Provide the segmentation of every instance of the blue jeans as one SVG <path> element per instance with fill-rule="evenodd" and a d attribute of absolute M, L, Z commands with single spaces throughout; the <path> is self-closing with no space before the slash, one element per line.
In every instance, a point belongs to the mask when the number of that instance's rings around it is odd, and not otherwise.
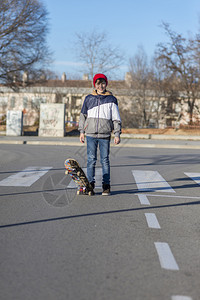
<path fill-rule="evenodd" d="M 110 146 L 110 139 L 95 138 L 93 137 L 88 136 L 86 137 L 87 141 L 87 174 L 89 182 L 91 182 L 95 183 L 95 167 L 97 159 L 97 150 L 99 144 L 100 154 L 100 160 L 102 167 L 102 184 L 110 184 L 110 164 L 109 160 Z"/>

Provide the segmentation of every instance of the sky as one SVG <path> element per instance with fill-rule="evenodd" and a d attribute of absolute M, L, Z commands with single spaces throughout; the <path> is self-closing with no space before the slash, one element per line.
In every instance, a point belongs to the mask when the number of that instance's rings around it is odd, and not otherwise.
<path fill-rule="evenodd" d="M 143 47 L 149 59 L 152 57 L 158 43 L 166 43 L 168 38 L 161 27 L 161 22 L 166 22 L 170 24 L 172 30 L 185 36 L 188 37 L 190 33 L 194 34 L 200 31 L 200 0 L 108 0 L 104 1 L 78 0 L 40 0 L 44 3 L 49 14 L 49 32 L 47 40 L 50 49 L 53 53 L 53 63 L 48 67 L 52 70 L 60 77 L 64 71 L 69 79 L 78 76 L 83 77 L 79 71 L 81 62 L 75 57 L 75 50 L 74 45 L 76 33 L 84 33 L 88 34 L 95 30 L 100 33 L 107 32 L 108 41 L 111 45 L 119 47 L 124 52 L 126 61 L 117 73 L 117 79 L 123 79 L 125 74 L 128 70 L 128 65 L 129 59 L 137 53 L 139 45 Z"/>

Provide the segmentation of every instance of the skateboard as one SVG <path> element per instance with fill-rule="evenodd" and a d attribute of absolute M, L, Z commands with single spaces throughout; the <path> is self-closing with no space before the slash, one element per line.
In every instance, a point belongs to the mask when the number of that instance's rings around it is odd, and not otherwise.
<path fill-rule="evenodd" d="M 76 160 L 69 158 L 71 159 L 66 159 L 64 165 L 66 169 L 65 174 L 66 174 L 70 175 L 73 180 L 76 184 L 78 188 L 77 191 L 77 195 L 79 195 L 83 194 L 91 196 L 95 194 L 93 188 L 87 178 L 87 177 L 82 169 Z"/>

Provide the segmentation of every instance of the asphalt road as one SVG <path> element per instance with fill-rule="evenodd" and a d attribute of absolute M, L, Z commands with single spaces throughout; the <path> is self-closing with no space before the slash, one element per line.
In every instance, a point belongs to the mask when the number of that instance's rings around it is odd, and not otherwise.
<path fill-rule="evenodd" d="M 71 157 L 78 159 L 82 167 L 86 167 L 86 147 L 66 146 L 0 145 L 0 257 L 1 261 L 0 276 L 0 300 L 21 299 L 96 300 L 152 300 L 192 300 L 200 299 L 200 187 L 198 183 L 200 179 L 199 150 L 116 147 L 111 147 L 111 173 L 112 195 L 108 197 L 101 196 L 101 190 L 97 187 L 95 196 L 77 196 L 75 189 L 69 188 L 70 178 L 64 174 L 64 159 Z M 154 183 L 154 188 L 144 189 L 145 183 L 149 187 Z M 19 186 L 24 179 L 29 185 Z M 31 184 L 32 176 L 36 180 Z"/>

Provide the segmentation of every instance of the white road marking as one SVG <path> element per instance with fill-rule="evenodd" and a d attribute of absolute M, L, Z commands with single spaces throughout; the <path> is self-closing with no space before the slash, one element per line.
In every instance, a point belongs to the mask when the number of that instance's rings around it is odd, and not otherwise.
<path fill-rule="evenodd" d="M 175 192 L 162 176 L 156 171 L 148 171 L 132 170 L 132 173 L 135 179 L 135 181 L 139 190 L 143 191 L 162 192 Z"/>
<path fill-rule="evenodd" d="M 29 187 L 41 177 L 47 173 L 52 167 L 29 167 L 25 169 L 0 181 L 0 186 L 20 186 Z"/>
<path fill-rule="evenodd" d="M 200 185 L 200 173 L 191 173 L 185 172 L 184 174 L 188 176 L 189 177 L 199 185 Z"/>
<path fill-rule="evenodd" d="M 152 194 L 145 194 L 146 196 L 151 197 L 156 197 L 171 198 L 177 198 L 192 199 L 200 199 L 200 197 L 190 196 L 171 195 L 166 195 Z M 135 194 L 139 196 L 141 194 Z"/>
<path fill-rule="evenodd" d="M 161 228 L 156 216 L 154 213 L 145 213 L 146 220 L 149 227 L 150 228 L 159 229 Z"/>
<path fill-rule="evenodd" d="M 95 184 L 95 188 L 100 189 L 98 188 L 102 188 L 102 169 L 100 168 L 96 168 L 95 171 L 95 177 L 96 181 Z M 68 186 L 66 187 L 70 189 L 75 189 L 77 188 L 76 183 L 72 180 L 71 180 Z M 84 173 L 85 171 L 86 177 L 87 175 L 87 168 L 83 168 Z"/>
<path fill-rule="evenodd" d="M 160 242 L 156 242 L 154 243 L 158 254 L 160 263 L 162 268 L 169 270 L 179 270 L 178 264 L 177 264 L 175 259 L 168 244 L 166 243 Z"/>
<path fill-rule="evenodd" d="M 188 296 L 174 295 L 176 296 L 172 296 L 171 299 L 172 300 L 192 300 L 192 298 Z"/>
<path fill-rule="evenodd" d="M 141 205 L 150 205 L 150 203 L 146 195 L 142 194 L 138 194 L 138 197 L 140 201 Z"/>

